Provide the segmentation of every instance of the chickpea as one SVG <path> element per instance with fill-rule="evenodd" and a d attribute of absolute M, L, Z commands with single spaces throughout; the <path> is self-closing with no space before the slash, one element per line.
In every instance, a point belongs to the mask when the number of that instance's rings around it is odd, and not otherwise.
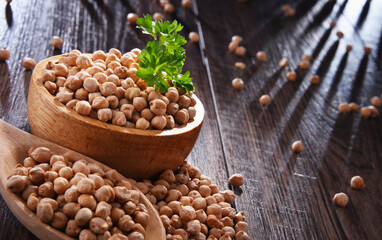
<path fill-rule="evenodd" d="M 151 121 L 154 116 L 154 115 L 151 111 L 150 109 L 146 108 L 142 110 L 141 113 L 141 117 L 147 120 L 147 121 Z"/>
<path fill-rule="evenodd" d="M 351 178 L 351 180 L 350 184 L 352 188 L 357 189 L 362 189 L 366 186 L 365 185 L 363 178 L 359 176 L 355 176 Z"/>
<path fill-rule="evenodd" d="M 195 209 L 191 206 L 185 206 L 181 207 L 179 214 L 180 218 L 184 221 L 190 221 L 196 218 L 196 213 Z"/>
<path fill-rule="evenodd" d="M 279 66 L 282 68 L 284 68 L 289 65 L 289 63 L 287 59 L 286 58 L 282 58 L 279 63 Z"/>
<path fill-rule="evenodd" d="M 135 110 L 139 112 L 140 112 L 145 108 L 147 107 L 147 103 L 145 99 L 142 97 L 135 97 L 133 100 L 133 105 Z"/>
<path fill-rule="evenodd" d="M 28 168 L 29 167 L 33 167 L 37 165 L 37 162 L 30 157 L 28 157 L 23 160 L 23 165 Z"/>
<path fill-rule="evenodd" d="M 150 124 L 150 122 L 143 118 L 139 118 L 136 123 L 136 128 L 139 129 L 145 130 L 145 129 L 149 128 Z"/>
<path fill-rule="evenodd" d="M 69 220 L 67 223 L 66 230 L 65 228 L 65 233 L 70 236 L 75 237 L 79 235 L 81 231 L 81 228 L 80 227 L 75 220 Z"/>
<path fill-rule="evenodd" d="M 87 224 L 93 216 L 93 212 L 88 208 L 84 207 L 85 208 L 82 208 L 77 212 L 75 216 L 75 220 L 79 226 L 83 226 Z"/>
<path fill-rule="evenodd" d="M 168 115 L 166 117 L 165 115 L 166 121 L 166 127 L 167 129 L 171 129 L 175 127 L 175 121 L 173 117 L 174 116 Z"/>
<path fill-rule="evenodd" d="M 36 61 L 34 59 L 27 57 L 23 59 L 22 63 L 23 67 L 27 69 L 28 70 L 29 70 L 33 69 L 36 65 Z"/>
<path fill-rule="evenodd" d="M 310 68 L 310 62 L 307 60 L 302 60 L 299 65 L 299 69 L 300 68 L 305 70 Z"/>
<path fill-rule="evenodd" d="M 264 62 L 268 61 L 267 60 L 267 56 L 265 52 L 263 51 L 259 51 L 258 53 L 257 51 L 256 57 L 259 61 Z"/>
<path fill-rule="evenodd" d="M 373 106 L 377 107 L 377 108 L 381 106 L 382 104 L 381 98 L 377 96 L 375 96 L 371 98 L 370 101 Z"/>
<path fill-rule="evenodd" d="M 201 197 L 196 197 L 198 198 L 193 199 L 192 203 L 192 207 L 196 210 L 204 210 L 207 206 L 207 204 L 205 198 Z"/>
<path fill-rule="evenodd" d="M 27 200 L 27 206 L 30 210 L 35 211 L 36 211 L 37 207 L 37 204 L 38 206 L 40 200 L 38 199 L 36 194 L 33 194 L 29 195 L 29 196 Z"/>
<path fill-rule="evenodd" d="M 167 107 L 167 114 L 173 115 L 174 116 L 179 109 L 179 105 L 177 103 L 173 102 L 171 102 Z"/>
<path fill-rule="evenodd" d="M 208 227 L 213 228 L 217 228 L 219 229 L 223 227 L 223 225 L 219 220 L 217 216 L 213 215 L 208 215 L 207 218 L 206 222 Z"/>
<path fill-rule="evenodd" d="M 73 96 L 73 92 L 65 91 L 61 91 L 59 90 L 55 97 L 55 99 L 56 99 L 60 102 L 64 104 L 65 104 L 71 100 L 72 100 Z"/>
<path fill-rule="evenodd" d="M 79 237 L 79 240 L 97 240 L 97 236 L 90 230 L 88 229 L 85 229 L 81 230 Z"/>
<path fill-rule="evenodd" d="M 242 90 L 244 87 L 244 81 L 240 78 L 236 78 L 232 80 L 232 85 L 235 89 L 240 90 Z"/>
<path fill-rule="evenodd" d="M 229 179 L 229 183 L 233 186 L 237 186 L 235 187 L 242 186 L 244 183 L 244 179 L 242 175 L 240 174 L 233 174 Z"/>
<path fill-rule="evenodd" d="M 63 43 L 62 39 L 58 36 L 53 36 L 52 41 L 51 39 L 51 44 L 54 48 L 61 49 L 63 44 Z"/>
<path fill-rule="evenodd" d="M 66 190 L 64 194 L 65 200 L 68 203 L 73 202 L 77 202 L 78 198 L 80 194 L 78 191 L 78 188 L 75 186 L 71 186 L 70 188 Z"/>
<path fill-rule="evenodd" d="M 304 145 L 303 145 L 302 141 L 295 141 L 292 145 L 292 150 L 297 153 L 301 153 L 304 149 Z"/>
<path fill-rule="evenodd" d="M 121 64 L 126 67 L 129 68 L 133 63 L 134 65 L 135 61 L 133 57 L 124 55 L 121 59 Z"/>
<path fill-rule="evenodd" d="M 199 35 L 195 32 L 190 32 L 189 35 L 189 40 L 192 42 L 198 42 L 199 40 Z"/>
<path fill-rule="evenodd" d="M 312 76 L 310 78 L 310 82 L 313 84 L 318 84 L 320 81 L 320 77 L 317 75 Z"/>
<path fill-rule="evenodd" d="M 206 185 L 201 185 L 198 190 L 201 195 L 201 196 L 206 197 L 210 195 L 211 193 L 211 189 Z"/>
<path fill-rule="evenodd" d="M 247 223 L 243 221 L 240 221 L 236 223 L 235 228 L 236 232 L 242 231 L 247 232 L 248 232 L 248 223 Z"/>
<path fill-rule="evenodd" d="M 54 73 L 56 77 L 58 76 L 67 77 L 69 71 L 67 66 L 64 64 L 58 63 L 60 64 L 55 64 L 54 67 Z"/>
<path fill-rule="evenodd" d="M 303 54 L 302 56 L 302 60 L 311 61 L 312 61 L 312 56 L 308 54 Z"/>
<path fill-rule="evenodd" d="M 370 54 L 372 49 L 370 47 L 366 46 L 364 46 L 364 50 L 365 54 Z"/>
<path fill-rule="evenodd" d="M 165 216 L 171 217 L 173 214 L 173 212 L 171 208 L 167 206 L 162 206 L 159 211 L 159 214 L 162 215 L 167 215 Z"/>
<path fill-rule="evenodd" d="M 157 12 L 153 14 L 153 20 L 158 21 L 162 20 L 163 19 L 163 15 L 161 13 L 157 13 Z"/>
<path fill-rule="evenodd" d="M 348 52 L 352 50 L 352 45 L 347 45 L 346 47 L 346 51 L 348 51 Z"/>
<path fill-rule="evenodd" d="M 206 211 L 207 215 L 214 215 L 218 217 L 220 219 L 222 216 L 222 207 L 218 204 L 214 204 L 207 206 L 207 207 Z"/>
<path fill-rule="evenodd" d="M 68 167 L 64 167 L 60 169 L 58 173 L 59 176 L 64 178 L 68 180 L 70 180 L 73 176 L 73 172 L 72 168 Z"/>
<path fill-rule="evenodd" d="M 90 103 L 84 100 L 82 100 L 78 102 L 77 101 L 75 109 L 78 114 L 79 112 L 79 114 L 87 116 L 88 115 L 91 113 L 91 107 Z"/>
<path fill-rule="evenodd" d="M 163 100 L 157 99 L 153 99 L 155 100 L 150 101 L 150 110 L 156 115 L 164 115 L 166 112 L 167 105 L 166 104 Z"/>
<path fill-rule="evenodd" d="M 92 109 L 98 110 L 102 109 L 107 108 L 109 107 L 109 103 L 106 99 L 106 98 L 102 96 L 99 96 L 95 98 L 92 103 Z"/>
<path fill-rule="evenodd" d="M 243 231 L 240 231 L 236 233 L 235 236 L 235 240 L 250 240 L 250 238 L 247 233 Z"/>
<path fill-rule="evenodd" d="M 183 8 L 190 8 L 192 4 L 191 1 L 192 0 L 182 0 L 182 2 L 181 3 Z"/>
<path fill-rule="evenodd" d="M 49 93 L 54 94 L 57 90 L 57 85 L 55 83 L 48 81 L 47 80 L 44 84 L 45 88 L 47 89 Z"/>
<path fill-rule="evenodd" d="M 45 179 L 45 172 L 39 167 L 34 167 L 29 170 L 29 177 L 32 183 L 36 185 L 39 185 L 43 183 Z"/>
<path fill-rule="evenodd" d="M 35 194 L 37 197 L 38 187 L 39 186 L 29 185 L 27 186 L 26 186 L 22 192 L 22 194 L 21 195 L 24 200 L 28 200 L 28 199 L 31 194 Z"/>
<path fill-rule="evenodd" d="M 235 50 L 235 55 L 240 56 L 245 56 L 246 52 L 246 48 L 242 46 L 238 46 Z"/>
<path fill-rule="evenodd" d="M 163 116 L 157 116 L 153 117 L 153 119 L 151 121 L 151 125 L 155 128 L 161 130 L 165 128 L 167 124 L 167 122 L 166 117 L 162 115 Z"/>
<path fill-rule="evenodd" d="M 53 213 L 54 213 L 52 205 L 48 203 L 39 203 L 37 206 L 36 215 L 42 222 L 47 223 L 51 221 L 53 217 Z"/>
<path fill-rule="evenodd" d="M 78 203 L 70 202 L 72 203 L 67 203 L 63 206 L 62 211 L 64 214 L 70 218 L 74 218 L 79 210 L 81 209 L 80 205 Z"/>
<path fill-rule="evenodd" d="M 48 82 L 46 81 L 53 82 L 56 80 L 56 75 L 55 77 L 54 71 L 49 70 L 47 69 L 43 69 L 41 75 L 41 79 L 43 83 Z"/>
<path fill-rule="evenodd" d="M 337 205 L 341 207 L 345 207 L 347 204 L 349 200 L 348 196 L 344 193 L 343 192 L 335 194 L 333 198 L 333 202 Z"/>
<path fill-rule="evenodd" d="M 84 54 L 81 54 L 77 57 L 76 62 L 77 67 L 84 69 L 86 69 L 91 66 L 92 66 L 92 61 L 90 57 L 88 55 Z"/>
<path fill-rule="evenodd" d="M 360 109 L 360 113 L 363 118 L 369 118 L 371 116 L 372 112 L 373 111 L 369 108 L 367 107 L 363 107 Z"/>
<path fill-rule="evenodd" d="M 51 225 L 55 228 L 59 229 L 63 229 L 65 228 L 68 221 L 68 220 L 65 214 L 61 212 L 55 212 L 51 221 Z"/>
<path fill-rule="evenodd" d="M 175 115 L 175 121 L 180 124 L 184 124 L 188 122 L 189 120 L 189 114 L 187 110 L 188 109 L 182 109 L 178 111 L 177 111 Z"/>
<path fill-rule="evenodd" d="M 108 225 L 106 221 L 102 218 L 99 217 L 95 217 L 91 219 L 89 223 L 90 230 L 94 233 L 98 234 L 102 234 L 106 232 L 107 231 L 109 226 Z"/>
<path fill-rule="evenodd" d="M 339 31 L 338 30 L 336 34 L 339 39 L 343 38 L 344 36 L 343 32 Z"/>
<path fill-rule="evenodd" d="M 288 72 L 286 75 L 287 80 L 292 81 L 292 82 L 296 80 L 297 76 L 295 72 Z"/>
<path fill-rule="evenodd" d="M 271 100 L 270 96 L 266 94 L 267 95 L 262 95 L 259 100 L 260 104 L 265 105 L 269 104 L 271 101 Z"/>
<path fill-rule="evenodd" d="M 106 55 L 104 51 L 100 50 L 93 52 L 92 58 L 94 59 L 92 60 L 98 60 L 96 59 L 104 60 L 106 59 Z"/>
<path fill-rule="evenodd" d="M 0 49 L 0 60 L 3 60 L 4 61 L 9 59 L 10 57 L 10 53 L 8 49 L 4 48 Z"/>
<path fill-rule="evenodd" d="M 50 159 L 53 154 L 52 153 L 50 149 L 45 147 L 38 147 L 32 152 L 30 156 L 37 162 L 42 163 L 50 162 L 49 161 Z"/>
<path fill-rule="evenodd" d="M 120 59 L 122 55 L 120 51 L 119 50 L 115 48 L 111 48 L 109 51 L 109 54 L 113 54 L 117 56 L 118 59 Z"/>
<path fill-rule="evenodd" d="M 62 177 L 59 177 L 54 180 L 54 191 L 58 194 L 64 194 L 66 190 L 70 187 L 70 185 L 67 179 Z"/>
<path fill-rule="evenodd" d="M 55 193 L 54 190 L 53 183 L 51 182 L 46 182 L 42 184 L 41 184 L 38 189 L 38 195 L 42 197 L 51 198 L 53 198 Z"/>
<path fill-rule="evenodd" d="M 126 117 L 124 113 L 120 111 L 114 111 L 116 112 L 112 112 L 112 124 L 119 125 L 119 126 L 123 126 L 125 125 L 127 120 L 126 121 Z"/>
<path fill-rule="evenodd" d="M 234 42 L 230 42 L 228 46 L 228 50 L 231 52 L 235 52 L 236 51 L 238 47 L 238 43 Z"/>
<path fill-rule="evenodd" d="M 359 108 L 357 104 L 353 102 L 349 104 L 350 110 L 353 112 L 358 112 L 359 110 Z"/>
<path fill-rule="evenodd" d="M 84 89 L 89 92 L 96 92 L 98 88 L 98 83 L 97 79 L 96 79 L 92 77 L 89 77 L 84 80 L 83 85 Z"/>
<path fill-rule="evenodd" d="M 119 100 L 118 100 L 117 96 L 111 95 L 109 96 L 107 96 L 106 99 L 107 100 L 109 104 L 109 108 L 114 109 L 116 109 L 117 108 L 119 104 Z M 117 90 L 118 92 L 118 87 Z"/>
<path fill-rule="evenodd" d="M 86 194 L 81 194 L 78 198 L 78 203 L 82 206 L 80 207 L 88 208 L 92 210 L 95 210 L 97 203 L 97 202 L 93 196 L 94 195 Z"/>
<path fill-rule="evenodd" d="M 101 201 L 110 202 L 114 201 L 115 197 L 115 193 L 112 187 L 108 185 L 105 185 L 96 190 L 96 191 L 94 195 L 99 202 Z"/>
<path fill-rule="evenodd" d="M 88 178 L 83 178 L 85 179 L 80 180 L 77 185 L 78 191 L 78 192 L 83 193 L 92 193 L 95 189 L 95 184 L 93 180 Z"/>
<path fill-rule="evenodd" d="M 118 226 L 121 230 L 126 232 L 130 231 L 133 227 L 135 223 L 134 222 L 130 216 L 129 215 L 125 215 L 121 217 L 118 222 Z"/>
<path fill-rule="evenodd" d="M 348 103 L 344 102 L 343 102 L 341 103 L 340 103 L 338 108 L 339 112 L 343 113 L 348 112 L 352 111 L 351 110 L 351 109 Z"/>

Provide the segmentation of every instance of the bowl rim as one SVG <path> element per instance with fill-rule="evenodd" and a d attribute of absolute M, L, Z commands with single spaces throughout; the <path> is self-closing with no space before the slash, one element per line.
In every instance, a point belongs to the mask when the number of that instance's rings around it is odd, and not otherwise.
<path fill-rule="evenodd" d="M 178 135 L 186 133 L 198 128 L 203 122 L 205 113 L 203 105 L 197 96 L 193 93 L 191 97 L 195 99 L 196 103 L 194 107 L 196 110 L 196 115 L 193 120 L 185 124 L 179 126 L 172 129 L 154 130 L 144 130 L 133 128 L 129 128 L 122 126 L 115 125 L 110 123 L 103 122 L 97 119 L 94 119 L 88 116 L 84 116 L 69 108 L 64 104 L 55 99 L 53 95 L 49 93 L 41 81 L 41 73 L 44 68 L 48 62 L 57 62 L 61 56 L 66 56 L 69 54 L 63 54 L 47 58 L 39 62 L 34 69 L 31 78 L 31 82 L 41 93 L 41 97 L 48 99 L 51 104 L 61 112 L 69 116 L 74 119 L 83 124 L 89 124 L 96 128 L 100 128 L 117 132 L 125 134 L 133 135 L 146 136 L 152 136 L 161 137 Z M 91 56 L 93 54 L 85 53 Z"/>

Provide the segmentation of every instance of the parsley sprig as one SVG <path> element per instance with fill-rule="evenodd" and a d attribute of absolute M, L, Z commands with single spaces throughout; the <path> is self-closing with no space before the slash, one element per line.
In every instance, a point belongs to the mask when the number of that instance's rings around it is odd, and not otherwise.
<path fill-rule="evenodd" d="M 190 73 L 188 72 L 181 74 L 185 59 L 185 49 L 181 47 L 187 42 L 184 37 L 177 33 L 184 27 L 175 20 L 171 23 L 168 21 L 152 21 L 150 14 L 143 17 L 137 20 L 137 28 L 141 28 L 143 33 L 150 35 L 155 39 L 146 43 L 146 48 L 142 50 L 138 57 L 141 61 L 138 63 L 140 68 L 136 73 L 136 75 L 145 81 L 150 86 L 155 86 L 155 89 L 163 92 L 167 92 L 169 85 L 168 80 L 177 88 L 181 88 L 185 92 L 191 92 L 195 90 L 190 77 L 189 78 Z"/>

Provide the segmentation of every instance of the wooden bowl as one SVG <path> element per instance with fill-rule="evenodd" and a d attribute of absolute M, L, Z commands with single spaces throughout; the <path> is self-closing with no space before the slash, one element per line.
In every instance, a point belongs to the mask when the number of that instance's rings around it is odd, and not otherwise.
<path fill-rule="evenodd" d="M 151 178 L 157 175 L 162 171 L 166 169 L 170 169 L 174 170 L 179 167 L 186 158 L 192 149 L 196 141 L 201 128 L 204 117 L 204 109 L 202 104 L 198 98 L 193 93 L 193 97 L 196 101 L 196 115 L 194 119 L 186 124 L 169 130 L 143 130 L 127 128 L 102 122 L 79 114 L 58 101 L 51 95 L 43 85 L 40 79 L 41 73 L 49 61 L 54 62 L 58 60 L 61 56 L 54 56 L 41 62 L 35 67 L 31 79 L 28 98 L 28 117 L 32 133 L 37 136 L 84 154 L 93 158 L 117 170 L 124 175 L 136 179 L 142 179 Z"/>
<path fill-rule="evenodd" d="M 6 188 L 7 178 L 11 175 L 12 171 L 17 164 L 22 163 L 25 157 L 27 157 L 30 147 L 47 147 L 57 154 L 65 154 L 69 155 L 71 159 L 76 160 L 83 159 L 90 163 L 94 163 L 100 166 L 103 170 L 108 171 L 110 168 L 88 157 L 29 134 L 14 127 L 0 120 L 0 161 L 1 165 L 0 172 L 0 192 L 3 198 L 13 213 L 23 225 L 40 239 L 45 240 L 55 239 L 56 240 L 73 240 L 73 238 L 54 228 L 40 221 L 35 214 L 26 206 L 26 202 L 18 195 Z M 140 191 L 140 202 L 145 205 L 150 216 L 150 221 L 146 231 L 146 240 L 162 240 L 166 239 L 165 230 L 157 212 L 149 200 Z M 127 180 L 120 174 L 118 174 L 118 180 Z"/>

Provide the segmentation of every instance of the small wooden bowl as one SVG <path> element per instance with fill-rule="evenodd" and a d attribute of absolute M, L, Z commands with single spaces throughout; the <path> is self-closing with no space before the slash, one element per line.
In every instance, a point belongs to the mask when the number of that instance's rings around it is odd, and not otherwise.
<path fill-rule="evenodd" d="M 84 154 L 89 156 L 117 170 L 124 175 L 136 179 L 144 179 L 151 178 L 157 175 L 162 171 L 166 169 L 170 169 L 174 170 L 180 166 L 186 158 L 192 149 L 196 141 L 201 128 L 204 117 L 204 107 L 198 98 L 193 93 L 193 97 L 196 101 L 196 115 L 194 119 L 186 124 L 169 130 L 141 130 L 122 127 L 99 121 L 79 114 L 58 101 L 49 93 L 40 80 L 41 73 L 48 63 L 57 61 L 62 56 L 54 56 L 41 62 L 35 67 L 31 79 L 28 98 L 28 117 L 32 133 L 37 136 Z"/>

